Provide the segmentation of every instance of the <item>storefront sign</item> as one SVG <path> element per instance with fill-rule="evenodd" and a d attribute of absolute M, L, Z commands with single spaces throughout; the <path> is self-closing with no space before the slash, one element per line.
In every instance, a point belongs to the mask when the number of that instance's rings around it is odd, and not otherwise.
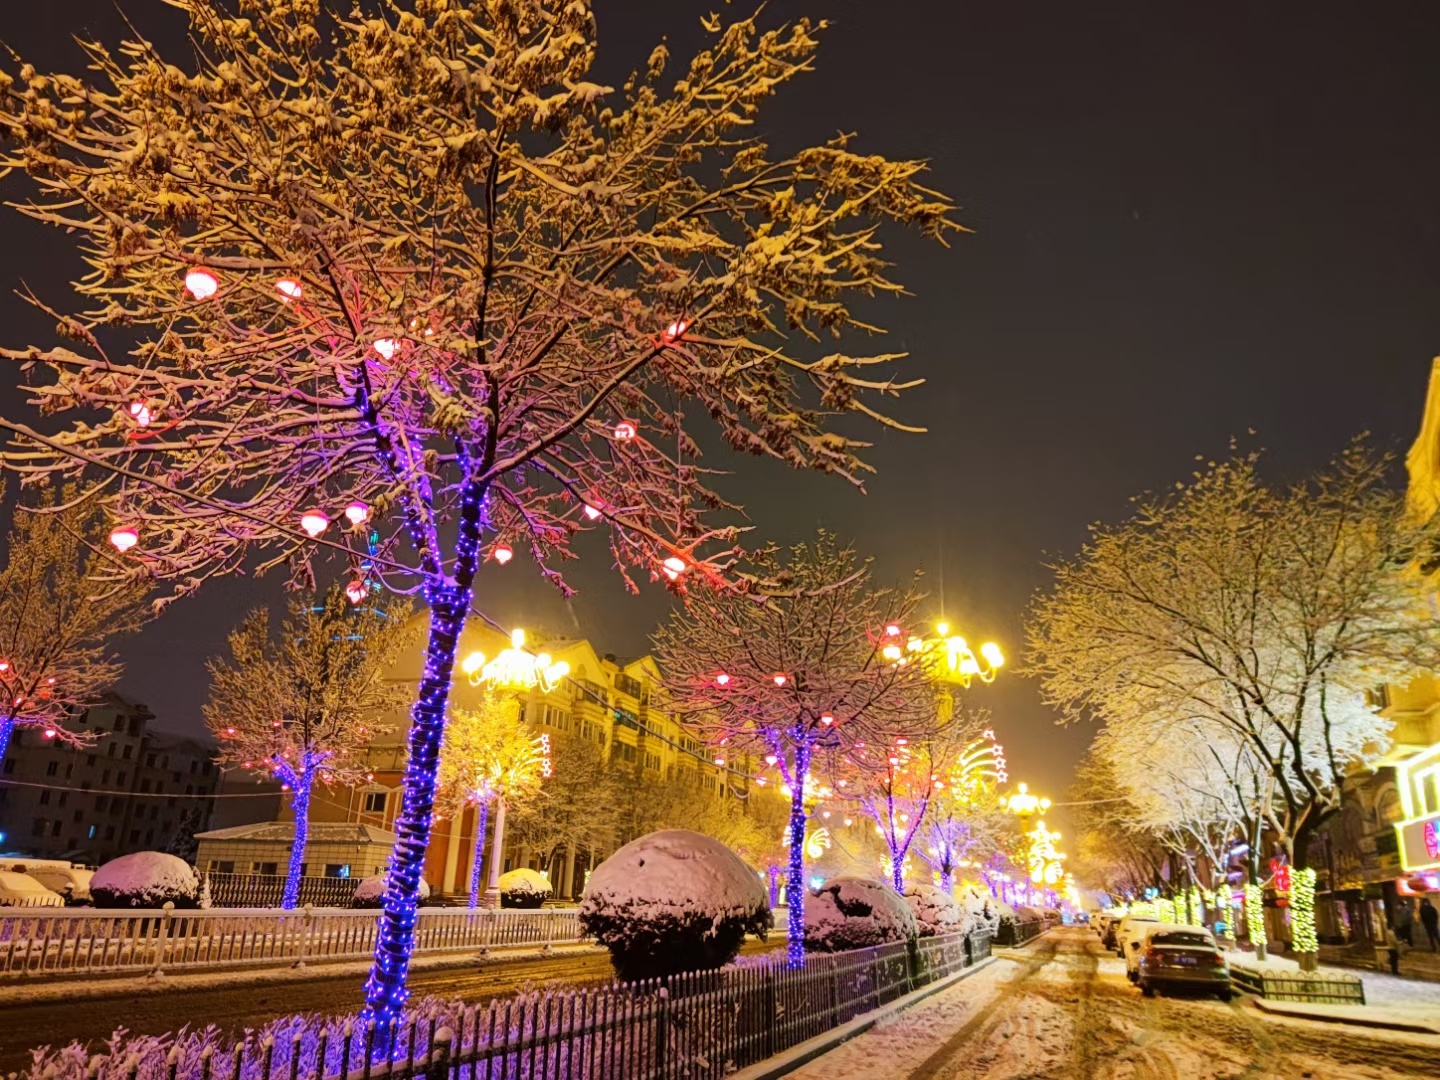
<path fill-rule="evenodd" d="M 1440 868 L 1440 813 L 1429 817 L 1400 823 L 1395 826 L 1398 838 L 1402 863 L 1406 871 Z"/>

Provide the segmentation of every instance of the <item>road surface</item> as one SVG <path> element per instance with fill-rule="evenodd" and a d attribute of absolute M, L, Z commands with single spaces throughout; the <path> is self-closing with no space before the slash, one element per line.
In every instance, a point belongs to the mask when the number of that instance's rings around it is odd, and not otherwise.
<path fill-rule="evenodd" d="M 74 1001 L 0 1007 L 0 1077 L 30 1064 L 29 1048 L 66 1045 L 73 1040 L 98 1043 L 120 1026 L 135 1034 L 165 1034 L 185 1025 L 194 1027 L 212 1024 L 233 1035 L 284 1014 L 352 1012 L 363 1003 L 363 976 L 351 972 L 266 984 L 179 990 L 170 988 Z M 458 966 L 414 971 L 409 982 L 414 997 L 436 996 L 481 1002 L 525 988 L 539 988 L 551 984 L 580 985 L 608 982 L 613 976 L 607 952 L 600 949 L 590 949 L 506 960 L 501 953 L 481 966 Z M 754 953 L 784 946 L 784 935 L 772 935 L 768 944 L 749 938 L 741 952 Z"/>
<path fill-rule="evenodd" d="M 1266 1017 L 1244 994 L 1229 1004 L 1191 997 L 1144 997 L 1125 980 L 1123 962 L 1102 948 L 1093 932 L 1077 927 L 1056 929 L 1021 950 L 996 949 L 997 962 L 790 1074 L 796 1080 L 959 1080 L 972 1077 L 1047 1080 L 1367 1080 L 1440 1076 L 1440 1038 Z M 1417 993 L 1430 990 L 1423 984 L 1410 984 Z"/>

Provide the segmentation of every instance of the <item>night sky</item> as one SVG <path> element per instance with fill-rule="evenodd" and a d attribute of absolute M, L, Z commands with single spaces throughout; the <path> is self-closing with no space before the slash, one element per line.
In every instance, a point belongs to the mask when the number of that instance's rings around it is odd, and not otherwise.
<path fill-rule="evenodd" d="M 838 481 L 744 460 L 724 489 L 744 502 L 761 538 L 802 540 L 821 522 L 873 553 L 885 579 L 923 567 L 933 604 L 974 638 L 992 636 L 1018 655 L 1022 607 L 1047 576 L 1042 561 L 1082 543 L 1087 522 L 1124 516 L 1130 495 L 1187 477 L 1195 454 L 1223 454 L 1229 438 L 1255 428 L 1277 474 L 1315 468 L 1357 431 L 1402 452 L 1416 430 L 1431 357 L 1440 350 L 1440 146 L 1433 119 L 1440 114 L 1440 9 L 1429 3 L 1063 3 L 943 4 L 930 0 L 770 0 L 769 19 L 805 14 L 831 18 L 815 72 L 769 106 L 760 129 L 780 145 L 853 129 L 860 149 L 933 161 L 932 185 L 954 197 L 973 232 L 945 250 L 900 236 L 890 250 L 913 297 L 881 305 L 878 314 L 928 385 L 901 405 L 903 419 L 929 427 L 927 436 L 882 435 L 872 458 L 880 471 L 863 497 Z M 246 607 L 279 591 L 279 580 L 218 582 L 178 605 L 122 650 L 130 667 L 121 689 L 152 706 L 166 728 L 196 731 L 206 687 L 202 664 Z M 669 600 L 658 586 L 627 598 L 598 552 L 577 571 L 582 594 L 567 607 L 518 561 L 483 573 L 476 603 L 502 622 L 590 636 L 602 652 L 638 653 Z M 992 707 L 1016 777 L 1059 796 L 1090 732 L 1054 729 L 1032 683 L 1008 676 L 974 700 Z M 0 219 L 0 326 L 7 345 L 49 341 L 50 327 L 7 293 L 23 280 L 55 299 L 78 265 L 65 239 L 10 215 Z M 602 81 L 618 83 L 663 34 L 682 58 L 701 40 L 697 20 L 719 0 L 598 0 Z M 82 59 L 68 35 L 82 31 L 115 40 L 121 27 L 110 0 L 5 3 L 0 38 L 42 69 L 78 70 Z M 180 19 L 157 0 L 122 0 L 133 19 L 179 61 Z M 18 395 L 1 386 L 0 409 L 15 415 Z"/>

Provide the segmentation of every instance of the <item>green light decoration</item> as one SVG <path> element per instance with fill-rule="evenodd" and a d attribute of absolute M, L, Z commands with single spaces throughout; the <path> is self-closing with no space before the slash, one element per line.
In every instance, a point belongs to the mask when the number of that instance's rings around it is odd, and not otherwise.
<path fill-rule="evenodd" d="M 1316 872 L 1310 868 L 1293 871 L 1291 885 L 1291 913 L 1293 946 L 1296 951 L 1302 953 L 1318 953 L 1318 941 L 1315 922 L 1315 894 Z"/>
<path fill-rule="evenodd" d="M 1168 898 L 1161 898 L 1156 901 L 1156 912 L 1158 920 L 1164 924 L 1174 924 L 1176 920 L 1176 909 L 1174 901 Z"/>
<path fill-rule="evenodd" d="M 1245 885 L 1245 910 L 1249 940 L 1254 945 L 1258 947 L 1268 943 L 1264 924 L 1262 888 L 1257 884 L 1250 883 Z"/>

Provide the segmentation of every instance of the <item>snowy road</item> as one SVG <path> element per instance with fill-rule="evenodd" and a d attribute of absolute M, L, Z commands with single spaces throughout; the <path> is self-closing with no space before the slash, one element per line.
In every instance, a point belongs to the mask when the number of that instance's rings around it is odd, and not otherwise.
<path fill-rule="evenodd" d="M 792 1073 L 795 1080 L 958 1080 L 971 1077 L 1070 1080 L 1213 1080 L 1233 1078 L 1248 1080 L 1387 1080 L 1398 1077 L 1440 1077 L 1440 1038 L 1266 1017 L 1244 996 L 1229 1004 L 1194 997 L 1145 999 L 1125 979 L 1122 961 L 1101 948 L 1093 932 L 1083 928 L 1059 928 L 1022 950 L 996 949 L 996 963 Z"/>

